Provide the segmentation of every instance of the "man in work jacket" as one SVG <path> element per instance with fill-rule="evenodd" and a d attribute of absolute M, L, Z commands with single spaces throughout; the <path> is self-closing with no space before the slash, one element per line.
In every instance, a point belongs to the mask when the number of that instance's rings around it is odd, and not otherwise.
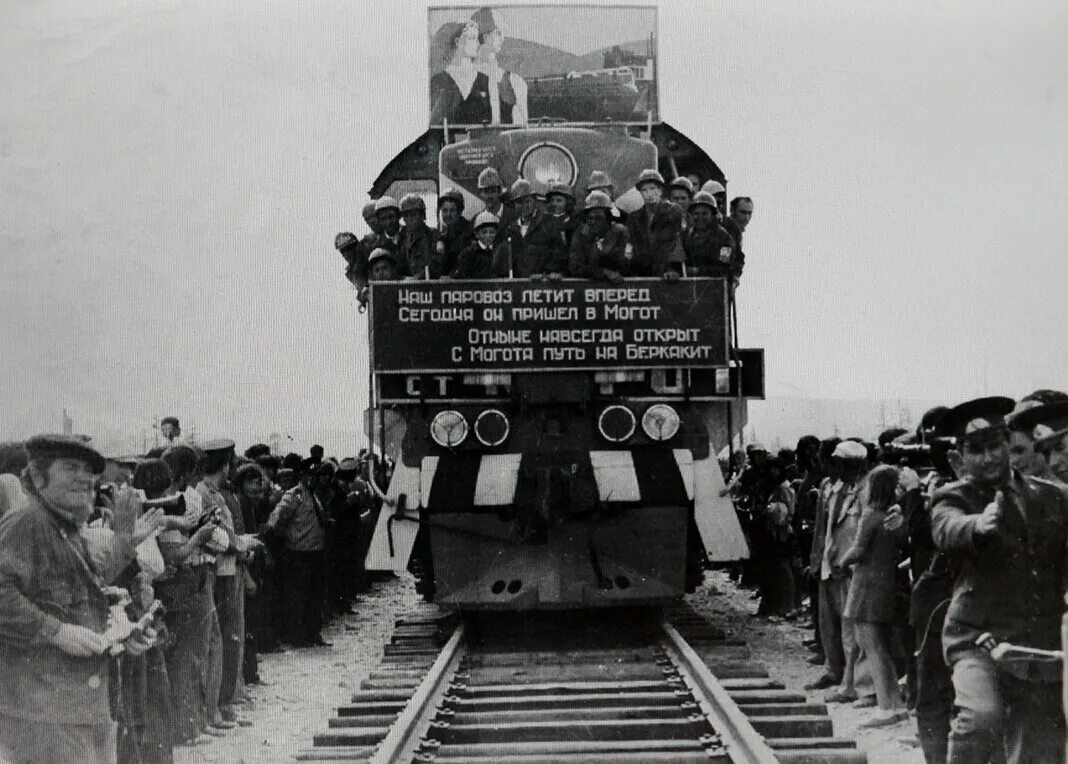
<path fill-rule="evenodd" d="M 25 474 L 29 501 L 27 508 L 6 515 L 0 525 L 0 761 L 11 764 L 73 761 L 100 764 L 116 760 L 116 729 L 109 710 L 109 651 L 114 641 L 106 635 L 108 602 L 104 589 L 135 557 L 135 546 L 162 525 L 163 510 L 153 510 L 140 519 L 141 503 L 132 489 L 121 489 L 114 497 L 113 534 L 90 549 L 80 533 L 93 509 L 95 497 L 94 478 L 104 471 L 105 459 L 85 442 L 74 436 L 48 435 L 31 437 L 25 444 L 30 460 Z M 130 655 L 140 655 L 150 646 L 154 633 L 128 637 L 123 645 Z"/>
<path fill-rule="evenodd" d="M 641 172 L 635 188 L 642 194 L 644 206 L 629 215 L 627 222 L 628 233 L 635 252 L 635 261 L 632 267 L 632 276 L 662 276 L 668 279 L 679 278 L 685 258 L 682 245 L 683 213 L 677 206 L 663 199 L 664 179 L 658 171 L 650 169 Z"/>
<path fill-rule="evenodd" d="M 517 213 L 506 226 L 502 226 L 504 233 L 498 232 L 498 239 L 502 242 L 497 249 L 494 268 L 499 276 L 519 278 L 559 278 L 567 272 L 568 262 L 565 234 L 548 215 L 539 209 L 531 184 L 523 178 L 513 184 L 510 196 L 515 201 Z"/>

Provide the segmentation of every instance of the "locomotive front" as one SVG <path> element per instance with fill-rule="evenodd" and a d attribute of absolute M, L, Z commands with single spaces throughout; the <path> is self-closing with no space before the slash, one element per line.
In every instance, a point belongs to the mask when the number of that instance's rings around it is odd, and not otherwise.
<path fill-rule="evenodd" d="M 745 398 L 762 395 L 762 352 L 733 347 L 730 317 L 730 286 L 722 279 L 685 278 L 677 281 L 630 279 L 621 284 L 576 280 L 409 281 L 371 284 L 369 317 L 373 394 L 372 438 L 397 464 L 366 560 L 368 569 L 414 570 L 439 604 L 467 609 L 519 609 L 613 606 L 658 602 L 677 597 L 700 580 L 705 560 L 726 561 L 746 557 L 747 549 L 731 501 L 720 494 L 725 484 L 715 455 L 745 423 Z M 481 206 L 474 185 L 481 169 L 495 166 L 506 182 L 523 176 L 542 192 L 551 181 L 579 185 L 581 177 L 605 166 L 623 190 L 632 186 L 640 171 L 661 161 L 656 141 L 620 128 L 544 127 L 475 130 L 440 149 L 436 186 L 462 189 L 470 214 Z M 395 171 L 391 194 L 418 181 L 410 171 Z M 629 197 L 626 190 L 613 201 L 626 211 Z"/>

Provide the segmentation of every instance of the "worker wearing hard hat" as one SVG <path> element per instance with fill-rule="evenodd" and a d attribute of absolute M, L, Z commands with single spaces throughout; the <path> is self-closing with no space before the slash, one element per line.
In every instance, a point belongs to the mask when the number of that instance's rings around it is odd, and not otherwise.
<path fill-rule="evenodd" d="M 497 170 L 492 167 L 487 167 L 480 172 L 477 182 L 477 190 L 485 210 L 495 215 L 500 222 L 497 244 L 499 245 L 502 241 L 501 237 L 514 211 L 514 198 L 506 199 L 502 180 Z"/>
<path fill-rule="evenodd" d="M 614 185 L 609 175 L 602 171 L 596 170 L 591 173 L 586 185 L 586 194 L 596 191 L 601 191 L 605 193 L 613 203 L 611 210 L 611 216 L 614 222 L 626 224 L 627 214 L 616 207 L 614 202 L 615 198 L 615 194 Z"/>
<path fill-rule="evenodd" d="M 662 276 L 669 281 L 680 277 L 685 257 L 681 240 L 683 219 L 683 213 L 673 204 L 663 199 L 665 183 L 661 174 L 655 169 L 647 169 L 640 174 L 635 186 L 642 196 L 644 206 L 629 215 L 627 225 L 631 243 L 634 248 L 634 258 L 631 268 L 633 276 Z"/>
<path fill-rule="evenodd" d="M 568 253 L 566 245 L 566 235 L 559 225 L 540 209 L 531 182 L 520 178 L 511 186 L 510 195 L 516 207 L 515 212 L 510 222 L 503 226 L 497 237 L 498 242 L 496 271 L 499 275 L 517 278 L 554 279 L 562 278 L 568 267 Z"/>
<path fill-rule="evenodd" d="M 401 237 L 399 204 L 393 197 L 383 196 L 362 206 L 362 216 L 372 230 L 353 247 L 353 233 L 340 233 L 335 238 L 335 246 L 347 262 L 346 276 L 356 288 L 361 303 L 366 302 L 367 294 L 366 288 L 369 276 L 369 257 L 371 252 L 377 248 L 383 248 L 392 252 L 396 258 L 399 254 Z"/>
<path fill-rule="evenodd" d="M 712 194 L 716 200 L 720 213 L 721 217 L 725 217 L 727 213 L 726 204 L 726 188 L 720 183 L 713 180 L 709 180 L 704 183 L 700 190 Z"/>
<path fill-rule="evenodd" d="M 503 194 L 503 184 L 497 170 L 492 167 L 486 167 L 480 173 L 477 180 L 477 191 L 486 211 L 490 212 L 500 218 L 504 211 Z"/>
<path fill-rule="evenodd" d="M 553 220 L 564 233 L 566 246 L 570 247 L 573 235 L 580 222 L 573 215 L 575 199 L 570 186 L 559 181 L 549 182 L 545 195 L 548 216 Z"/>
<path fill-rule="evenodd" d="M 667 187 L 669 196 L 669 200 L 685 212 L 689 206 L 694 197 L 695 190 L 693 185 L 687 176 L 678 176 L 671 181 Z"/>
<path fill-rule="evenodd" d="M 369 280 L 372 282 L 397 280 L 399 276 L 397 254 L 383 247 L 378 247 L 371 252 L 368 259 Z"/>
<path fill-rule="evenodd" d="M 457 262 L 450 275 L 454 279 L 491 279 L 497 276 L 494 270 L 494 243 L 499 225 L 497 216 L 485 210 L 477 214 L 474 221 L 474 239 L 459 254 Z"/>
<path fill-rule="evenodd" d="M 404 276 L 414 279 L 437 279 L 442 273 L 442 265 L 437 246 L 438 240 L 438 231 L 426 225 L 426 209 L 424 200 L 417 194 L 409 193 L 402 197 L 399 207 L 404 224 L 400 242 L 400 267 Z"/>
<path fill-rule="evenodd" d="M 713 195 L 702 191 L 695 195 L 689 209 L 691 224 L 683 236 L 683 245 L 686 256 L 687 274 L 691 276 L 717 277 L 730 279 L 735 284 L 742 273 L 743 262 L 739 259 L 735 242 L 727 231 L 721 226 L 718 208 Z"/>
<path fill-rule="evenodd" d="M 576 231 L 571 244 L 569 268 L 572 277 L 604 280 L 614 283 L 620 283 L 629 271 L 631 250 L 626 227 L 612 221 L 611 214 L 613 207 L 611 200 L 607 194 L 600 190 L 592 192 L 586 197 L 583 210 L 580 214 L 581 225 Z"/>

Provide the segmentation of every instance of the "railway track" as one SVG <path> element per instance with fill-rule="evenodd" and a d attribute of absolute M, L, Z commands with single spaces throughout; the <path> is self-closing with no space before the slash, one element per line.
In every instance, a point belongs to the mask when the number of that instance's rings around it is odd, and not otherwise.
<path fill-rule="evenodd" d="M 867 760 L 851 740 L 836 738 L 825 707 L 787 690 L 752 660 L 744 643 L 725 639 L 720 631 L 684 605 L 664 611 L 643 610 L 579 613 L 485 614 L 464 620 L 429 606 L 401 618 L 378 666 L 310 747 L 297 755 L 299 761 L 438 762 L 785 762 L 793 764 L 856 764 Z"/>

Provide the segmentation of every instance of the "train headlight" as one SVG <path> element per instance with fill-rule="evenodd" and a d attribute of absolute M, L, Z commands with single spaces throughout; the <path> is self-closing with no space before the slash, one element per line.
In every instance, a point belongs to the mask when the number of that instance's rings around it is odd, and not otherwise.
<path fill-rule="evenodd" d="M 617 443 L 625 441 L 632 436 L 636 428 L 636 420 L 632 411 L 627 407 L 620 405 L 612 405 L 604 409 L 598 418 L 598 428 L 602 436 L 608 441 Z"/>
<path fill-rule="evenodd" d="M 460 412 L 452 410 L 447 410 L 438 413 L 433 419 L 430 426 L 430 432 L 433 439 L 438 445 L 448 448 L 453 448 L 461 444 L 467 437 L 469 428 L 466 420 Z"/>
<path fill-rule="evenodd" d="M 678 432 L 680 425 L 680 418 L 678 414 L 671 406 L 664 404 L 654 404 L 647 409 L 642 418 L 642 428 L 651 439 L 659 441 L 665 441 L 670 439 Z"/>
<path fill-rule="evenodd" d="M 479 414 L 474 425 L 475 436 L 483 445 L 492 447 L 499 445 L 507 439 L 510 429 L 509 420 L 504 413 L 496 409 L 487 409 Z"/>
<path fill-rule="evenodd" d="M 543 191 L 550 183 L 559 182 L 570 187 L 574 185 L 577 175 L 577 164 L 571 152 L 559 144 L 553 143 L 540 143 L 529 148 L 519 159 L 519 174 L 536 186 L 536 190 Z"/>

